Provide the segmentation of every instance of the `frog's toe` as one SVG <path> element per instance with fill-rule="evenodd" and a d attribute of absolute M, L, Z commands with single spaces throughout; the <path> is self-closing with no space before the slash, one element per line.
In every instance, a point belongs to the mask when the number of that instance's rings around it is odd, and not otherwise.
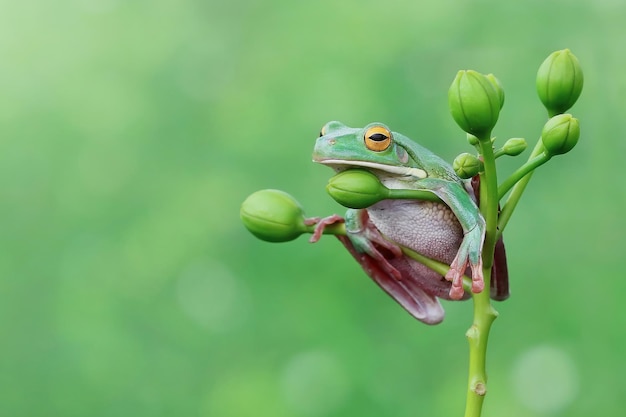
<path fill-rule="evenodd" d="M 472 277 L 472 293 L 479 293 L 483 291 L 484 287 L 484 280 L 482 268 L 482 259 L 483 258 L 479 257 L 479 261 L 475 264 L 471 263 Z"/>
<path fill-rule="evenodd" d="M 340 216 L 336 214 L 323 218 L 315 217 L 305 219 L 305 225 L 309 226 L 316 225 L 314 232 L 309 240 L 312 243 L 316 243 L 321 237 L 324 231 L 325 227 L 337 223 L 343 223 L 345 220 Z"/>
<path fill-rule="evenodd" d="M 452 300 L 458 300 L 462 298 L 464 294 L 463 285 L 463 281 L 462 281 L 465 268 L 465 265 L 458 265 L 454 260 L 445 278 L 452 283 L 450 288 L 449 295 Z"/>

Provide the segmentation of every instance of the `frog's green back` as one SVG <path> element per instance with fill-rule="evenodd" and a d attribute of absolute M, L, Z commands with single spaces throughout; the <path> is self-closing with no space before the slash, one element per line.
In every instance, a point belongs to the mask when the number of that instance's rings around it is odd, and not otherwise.
<path fill-rule="evenodd" d="M 446 161 L 428 149 L 409 138 L 397 132 L 393 132 L 395 142 L 400 146 L 404 148 L 411 157 L 414 160 L 427 172 L 432 176 L 462 183 L 462 181 L 454 171 L 451 165 Z"/>

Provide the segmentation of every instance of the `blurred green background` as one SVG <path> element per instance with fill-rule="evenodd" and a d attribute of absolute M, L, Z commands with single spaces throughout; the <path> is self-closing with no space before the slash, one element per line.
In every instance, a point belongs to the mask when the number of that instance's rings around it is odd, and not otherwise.
<path fill-rule="evenodd" d="M 495 133 L 501 140 L 518 135 L 534 143 L 546 117 L 533 89 L 536 68 L 551 51 L 568 47 L 578 56 L 585 72 L 585 89 L 573 112 L 581 120 L 582 138 L 572 153 L 553 160 L 534 177 L 506 232 L 512 292 L 493 328 L 488 362 L 490 383 L 484 416 L 621 416 L 626 403 L 625 364 L 624 264 L 626 195 L 622 178 L 626 141 L 623 115 L 626 108 L 626 3 L 617 0 L 559 1 L 331 1 L 65 0 L 52 2 L 28 0 L 1 3 L 0 27 L 0 416 L 305 416 L 449 416 L 462 414 L 465 397 L 467 349 L 464 333 L 471 320 L 471 303 L 446 303 L 447 319 L 435 328 L 415 322 L 369 280 L 335 238 L 310 246 L 304 237 L 287 244 L 269 244 L 254 239 L 239 222 L 239 206 L 248 194 L 263 188 L 280 188 L 298 197 L 310 216 L 343 211 L 323 190 L 332 171 L 311 163 L 312 146 L 322 124 L 334 118 L 354 127 L 380 120 L 449 160 L 470 148 L 447 112 L 447 89 L 457 70 L 467 68 L 497 74 L 508 96 Z M 513 171 L 523 157 L 499 161 L 502 175 Z"/>

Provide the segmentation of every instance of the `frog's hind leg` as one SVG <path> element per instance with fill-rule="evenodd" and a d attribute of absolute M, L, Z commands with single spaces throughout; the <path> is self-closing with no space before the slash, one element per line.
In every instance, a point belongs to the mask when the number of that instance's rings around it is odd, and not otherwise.
<path fill-rule="evenodd" d="M 439 323 L 443 320 L 445 313 L 437 297 L 424 291 L 410 276 L 401 275 L 400 280 L 396 275 L 389 272 L 390 268 L 386 268 L 384 264 L 380 260 L 360 251 L 356 250 L 349 239 L 343 236 L 337 236 L 352 255 L 359 263 L 367 274 L 374 282 L 397 302 L 411 315 L 422 322 L 428 324 L 435 324 Z M 390 264 L 388 264 L 391 269 L 396 269 Z M 394 259 L 394 264 L 398 263 Z"/>

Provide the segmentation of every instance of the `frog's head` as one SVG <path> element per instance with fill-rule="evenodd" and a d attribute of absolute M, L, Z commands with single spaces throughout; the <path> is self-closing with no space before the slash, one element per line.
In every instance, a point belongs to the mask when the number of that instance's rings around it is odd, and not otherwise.
<path fill-rule="evenodd" d="M 371 123 L 363 128 L 351 128 L 337 121 L 332 121 L 323 126 L 314 148 L 313 161 L 329 166 L 337 171 L 341 171 L 349 168 L 358 167 L 380 171 L 390 176 L 409 176 L 417 178 L 427 178 L 427 173 L 415 153 L 415 144 L 408 138 L 396 132 L 392 132 L 388 127 L 381 123 Z"/>

